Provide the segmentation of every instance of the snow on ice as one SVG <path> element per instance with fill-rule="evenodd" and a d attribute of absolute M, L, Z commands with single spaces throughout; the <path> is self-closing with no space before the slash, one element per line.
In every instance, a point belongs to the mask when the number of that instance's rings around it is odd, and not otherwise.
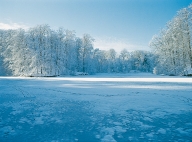
<path fill-rule="evenodd" d="M 129 74 L 102 74 L 86 76 L 67 77 L 45 78 L 4 77 L 0 77 L 0 142 L 14 141 L 18 142 L 27 141 L 32 142 L 36 141 L 69 142 L 100 142 L 149 141 L 192 141 L 192 78 L 157 76 L 146 73 L 131 73 Z"/>

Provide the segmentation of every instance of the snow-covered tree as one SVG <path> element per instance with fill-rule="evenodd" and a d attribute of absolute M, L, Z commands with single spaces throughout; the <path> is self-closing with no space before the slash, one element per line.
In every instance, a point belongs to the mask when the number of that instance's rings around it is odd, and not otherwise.
<path fill-rule="evenodd" d="M 120 63 L 120 67 L 119 68 L 120 72 L 126 73 L 130 71 L 131 69 L 131 62 L 130 61 L 131 57 L 129 52 L 125 49 L 123 49 L 120 54 L 119 57 Z"/>
<path fill-rule="evenodd" d="M 80 69 L 81 72 L 93 73 L 94 71 L 92 70 L 93 66 L 93 44 L 92 44 L 94 40 L 93 39 L 89 34 L 84 34 L 82 40 L 81 47 L 79 49 L 79 54 L 78 52 L 81 67 L 81 71 Z"/>
<path fill-rule="evenodd" d="M 150 43 L 150 45 L 154 52 L 158 58 L 157 60 L 157 64 L 155 68 L 155 72 L 159 74 L 163 74 L 178 75 L 192 74 L 192 41 L 191 43 L 192 37 L 192 5 L 189 6 L 189 7 L 181 9 L 173 19 L 167 23 L 166 28 L 165 28 L 161 31 L 159 35 L 153 37 Z"/>
<path fill-rule="evenodd" d="M 125 49 L 121 51 L 120 55 L 113 49 L 106 51 L 104 50 L 94 49 L 93 45 L 94 39 L 88 34 L 84 34 L 83 37 L 76 37 L 75 32 L 61 28 L 57 30 L 53 30 L 47 25 L 38 25 L 38 26 L 31 28 L 27 30 L 20 29 L 16 30 L 0 30 L 0 70 L 2 75 L 3 69 L 6 74 L 10 72 L 12 75 L 21 76 L 47 76 L 72 75 L 77 73 L 75 72 L 80 72 L 92 74 L 97 73 L 115 73 L 119 72 L 126 73 L 133 69 L 143 71 L 150 71 L 151 67 L 150 60 L 151 56 L 148 52 L 140 51 L 136 51 L 131 54 Z"/>

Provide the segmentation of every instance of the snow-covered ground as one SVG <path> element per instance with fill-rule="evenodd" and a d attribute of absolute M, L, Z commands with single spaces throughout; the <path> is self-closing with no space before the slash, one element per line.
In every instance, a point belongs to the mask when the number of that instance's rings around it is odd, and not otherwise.
<path fill-rule="evenodd" d="M 192 140 L 192 78 L 179 77 L 157 76 L 145 73 L 132 73 L 130 74 L 101 74 L 89 76 L 66 77 L 48 78 L 34 78 L 12 77 L 0 77 L 0 142 L 21 142 L 25 141 L 30 142 L 38 142 L 42 141 L 51 142 L 98 142 L 106 142 L 147 141 L 179 141 L 187 142 Z"/>

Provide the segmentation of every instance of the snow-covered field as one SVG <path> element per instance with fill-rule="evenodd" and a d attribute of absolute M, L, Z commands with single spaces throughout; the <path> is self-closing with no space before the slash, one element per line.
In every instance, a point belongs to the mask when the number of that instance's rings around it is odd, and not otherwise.
<path fill-rule="evenodd" d="M 17 142 L 38 142 L 42 141 L 51 142 L 98 142 L 113 142 L 142 141 L 179 141 L 183 142 L 192 141 L 192 78 L 156 76 L 151 74 L 137 73 L 133 74 L 101 74 L 89 76 L 46 78 L 33 78 L 11 77 L 0 77 L 0 142 L 8 142 L 12 141 Z"/>

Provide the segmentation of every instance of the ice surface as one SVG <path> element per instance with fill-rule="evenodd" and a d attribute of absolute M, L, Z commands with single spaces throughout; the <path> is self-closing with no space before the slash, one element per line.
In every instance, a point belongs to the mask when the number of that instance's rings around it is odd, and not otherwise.
<path fill-rule="evenodd" d="M 46 78 L 34 78 L 12 77 L 0 77 L 0 142 L 15 141 L 21 142 L 24 141 L 49 141 L 58 142 L 62 141 L 67 142 L 94 142 L 101 141 L 105 142 L 144 141 L 190 141 L 192 138 L 192 78 L 180 77 L 157 76 L 147 73 L 131 73 L 129 74 L 102 74 L 86 76 Z"/>

